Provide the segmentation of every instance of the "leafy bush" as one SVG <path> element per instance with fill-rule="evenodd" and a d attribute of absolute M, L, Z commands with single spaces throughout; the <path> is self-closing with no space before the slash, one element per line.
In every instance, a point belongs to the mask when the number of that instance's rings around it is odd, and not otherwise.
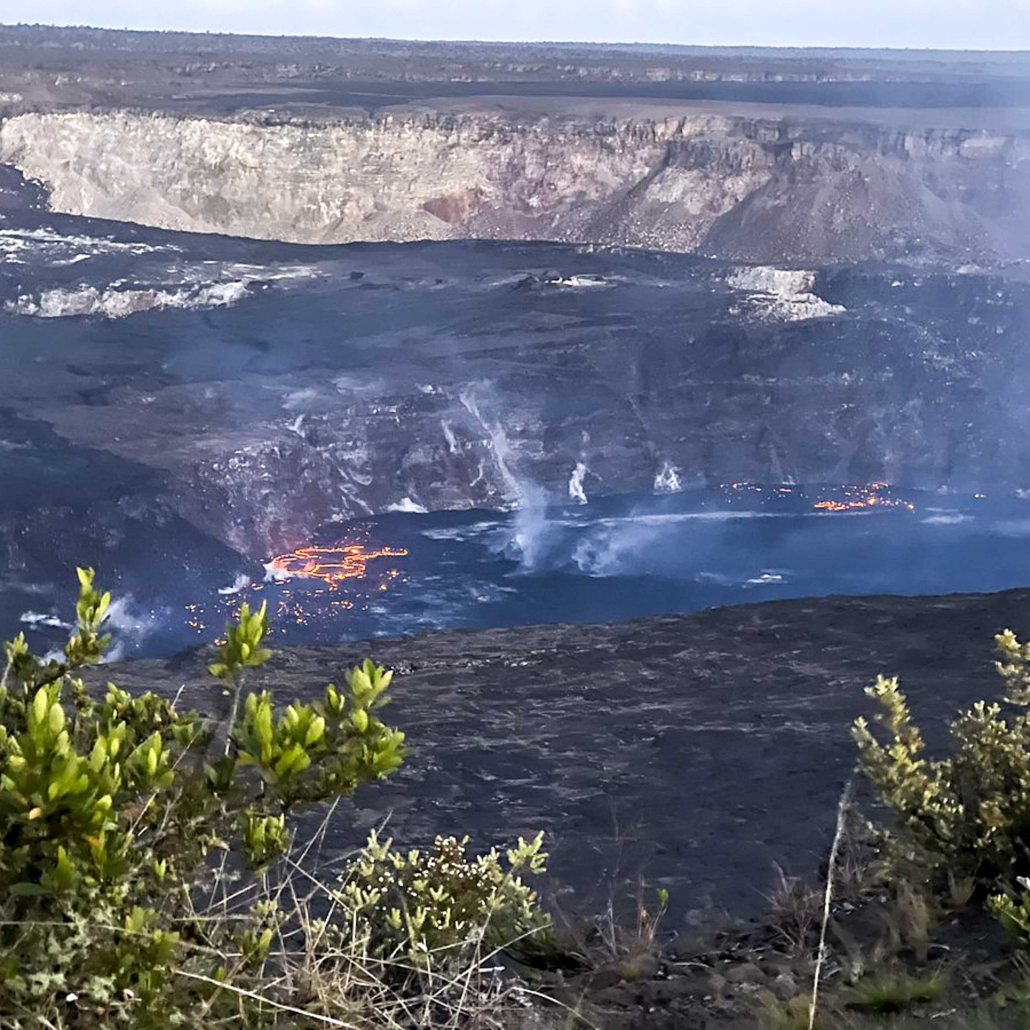
<path fill-rule="evenodd" d="M 0 1025 L 102 1027 L 121 1024 L 143 1029 L 202 1022 L 226 1008 L 238 1015 L 240 994 L 221 986 L 267 957 L 279 921 L 274 905 L 259 905 L 240 918 L 208 920 L 195 903 L 225 872 L 267 864 L 290 845 L 294 813 L 301 806 L 349 794 L 361 783 L 388 775 L 402 762 L 403 734 L 384 725 L 374 714 L 385 701 L 391 674 L 369 662 L 349 673 L 345 690 L 330 685 L 320 703 L 292 703 L 277 717 L 270 694 L 248 694 L 237 722 L 246 670 L 268 660 L 266 606 L 254 612 L 243 604 L 238 621 L 230 625 L 210 671 L 233 687 L 233 716 L 220 736 L 198 716 L 151 692 L 135 697 L 110 683 L 102 700 L 93 699 L 76 672 L 99 661 L 110 639 L 105 630 L 111 595 L 97 591 L 92 570 L 79 570 L 77 625 L 59 660 L 42 661 L 31 654 L 23 634 L 5 645 L 6 660 L 0 692 Z"/>
<path fill-rule="evenodd" d="M 882 707 L 876 720 L 888 731 L 885 743 L 880 741 L 863 718 L 856 721 L 853 732 L 859 749 L 860 766 L 884 802 L 898 815 L 898 831 L 892 840 L 893 855 L 929 868 L 932 887 L 954 899 L 988 898 L 988 908 L 1026 945 L 1030 945 L 1030 712 L 1030 644 L 1024 644 L 1008 629 L 994 638 L 1001 658 L 994 664 L 1006 687 L 1001 703 L 978 702 L 949 725 L 954 747 L 952 756 L 938 760 L 926 758 L 924 740 L 912 717 L 897 679 L 880 676 L 868 692 Z"/>
<path fill-rule="evenodd" d="M 42 661 L 31 654 L 23 634 L 7 644 L 0 696 L 0 1023 L 5 1029 L 200 1026 L 213 1020 L 224 1026 L 301 1028 L 328 1024 L 370 1027 L 455 1025 L 456 1013 L 472 1018 L 504 996 L 502 986 L 470 992 L 467 979 L 492 952 L 521 940 L 547 939 L 549 923 L 522 877 L 543 872 L 542 835 L 507 852 L 466 858 L 464 841 L 438 837 L 434 850 L 402 854 L 374 836 L 348 865 L 338 886 L 325 886 L 289 854 L 299 810 L 349 795 L 360 783 L 385 777 L 402 763 L 404 735 L 378 720 L 393 674 L 369 661 L 349 672 L 343 689 L 330 683 L 320 701 L 277 708 L 271 693 L 245 691 L 246 671 L 269 660 L 267 609 L 242 606 L 208 670 L 228 685 L 232 700 L 229 721 L 218 727 L 150 692 L 136 697 L 108 683 L 103 699 L 93 698 L 76 672 L 100 661 L 111 639 L 105 630 L 111 596 L 95 589 L 93 570 L 79 570 L 78 625 L 59 660 Z"/>
<path fill-rule="evenodd" d="M 1020 876 L 1019 885 L 1022 889 L 1018 896 L 1013 892 L 993 896 L 988 903 L 990 909 L 1000 921 L 1003 926 L 1026 945 L 1030 945 L 1030 880 Z"/>
<path fill-rule="evenodd" d="M 885 728 L 887 739 L 882 743 L 863 718 L 856 721 L 853 733 L 859 749 L 860 766 L 884 802 L 896 812 L 905 842 L 925 856 L 934 870 L 956 882 L 969 878 L 982 890 L 1014 883 L 1016 877 L 1030 874 L 1030 718 L 1025 710 L 1030 703 L 1030 648 L 1008 631 L 995 637 L 1003 658 L 996 665 L 1008 688 L 1004 701 L 1013 711 L 1003 711 L 1001 704 L 979 701 L 949 725 L 954 747 L 952 756 L 938 760 L 925 757 L 925 744 L 896 678 L 881 677 L 866 692 L 881 705 L 877 721 Z"/>
<path fill-rule="evenodd" d="M 547 856 L 542 850 L 543 834 L 538 834 L 531 843 L 520 838 L 517 846 L 506 852 L 507 868 L 496 848 L 471 860 L 466 855 L 467 838 L 437 837 L 432 851 L 409 850 L 405 855 L 394 849 L 392 840 L 380 841 L 374 832 L 362 853 L 351 863 L 342 878 L 339 894 L 350 923 L 369 943 L 370 953 L 387 958 L 403 955 L 415 968 L 463 966 L 475 952 L 503 948 L 519 942 L 540 944 L 550 926 L 550 920 L 538 907 L 536 893 L 522 881 L 522 873 L 544 873 Z"/>

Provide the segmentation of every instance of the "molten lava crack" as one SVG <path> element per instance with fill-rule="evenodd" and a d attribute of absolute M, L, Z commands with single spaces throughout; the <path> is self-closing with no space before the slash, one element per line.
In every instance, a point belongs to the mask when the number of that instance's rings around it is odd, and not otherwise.
<path fill-rule="evenodd" d="M 333 589 L 344 580 L 362 578 L 366 575 L 368 562 L 383 557 L 406 557 L 410 552 L 406 549 L 383 548 L 369 551 L 361 545 L 324 546 L 305 546 L 287 554 L 274 557 L 270 563 L 271 570 L 286 575 L 320 579 Z"/>

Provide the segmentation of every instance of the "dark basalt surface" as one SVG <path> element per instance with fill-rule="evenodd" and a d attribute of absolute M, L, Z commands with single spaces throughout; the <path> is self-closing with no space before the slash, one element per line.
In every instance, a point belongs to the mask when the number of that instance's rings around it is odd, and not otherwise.
<path fill-rule="evenodd" d="M 1030 590 L 937 597 L 824 598 L 715 609 L 694 615 L 596 626 L 553 625 L 282 650 L 248 685 L 275 690 L 281 700 L 310 695 L 368 654 L 398 671 L 389 718 L 407 731 L 411 750 L 406 769 L 386 784 L 367 787 L 337 813 L 329 834 L 334 850 L 358 843 L 367 829 L 390 815 L 390 830 L 399 840 L 419 842 L 441 832 L 467 833 L 481 847 L 541 828 L 548 834 L 556 892 L 572 892 L 564 906 L 580 912 L 604 905 L 612 888 L 626 902 L 638 875 L 672 892 L 671 928 L 681 929 L 723 910 L 740 917 L 760 911 L 777 862 L 791 874 L 814 874 L 826 853 L 839 795 L 855 761 L 848 724 L 871 707 L 862 690 L 880 672 L 899 675 L 933 746 L 941 744 L 944 719 L 976 699 L 996 694 L 991 635 L 1006 627 L 1030 632 Z M 168 661 L 138 661 L 97 669 L 91 679 L 172 693 L 182 688 L 186 703 L 211 712 L 224 703 L 204 672 L 206 655 L 194 651 Z"/>
<path fill-rule="evenodd" d="M 881 266 L 826 270 L 777 294 L 776 273 L 675 255 L 599 251 L 545 244 L 450 243 L 307 248 L 116 227 L 110 223 L 11 210 L 9 231 L 23 233 L 26 247 L 0 268 L 0 381 L 4 382 L 1 470 L 39 461 L 39 479 L 67 507 L 81 509 L 107 483 L 106 500 L 162 519 L 169 512 L 223 546 L 259 559 L 305 543 L 319 525 L 384 512 L 406 499 L 430 511 L 568 501 L 570 477 L 583 462 L 589 497 L 652 490 L 664 466 L 677 468 L 684 487 L 732 482 L 861 483 L 883 478 L 903 488 L 998 493 L 1027 488 L 1027 285 L 1020 274 L 924 272 Z M 0 534 L 9 568 L 38 576 L 29 553 L 39 540 L 33 526 L 9 523 L 9 505 L 0 502 Z M 241 277 L 241 299 L 234 305 L 204 308 L 189 292 Z M 125 318 L 105 318 L 103 306 L 127 297 L 139 310 Z M 83 538 L 76 553 L 101 564 L 106 545 Z M 85 472 L 72 475 L 60 458 L 61 439 Z M 106 475 L 114 456 L 127 464 L 116 478 Z M 26 315 L 41 303 L 53 318 Z"/>

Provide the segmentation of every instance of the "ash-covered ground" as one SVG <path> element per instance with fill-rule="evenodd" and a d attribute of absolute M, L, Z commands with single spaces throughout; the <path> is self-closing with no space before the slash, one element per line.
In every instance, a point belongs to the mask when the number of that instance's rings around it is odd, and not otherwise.
<path fill-rule="evenodd" d="M 945 719 L 977 699 L 995 696 L 1001 685 L 992 668 L 993 634 L 1009 626 L 1024 638 L 1030 631 L 1026 590 L 984 596 L 828 598 L 720 608 L 693 615 L 597 626 L 545 626 L 372 641 L 329 647 L 285 648 L 250 683 L 285 698 L 313 695 L 366 654 L 397 669 L 395 701 L 383 714 L 408 733 L 411 753 L 405 770 L 389 782 L 367 788 L 340 809 L 329 831 L 329 854 L 361 843 L 366 832 L 386 818 L 398 841 L 426 843 L 437 833 L 468 833 L 480 847 L 543 828 L 553 855 L 551 891 L 576 916 L 604 911 L 611 896 L 628 913 L 639 876 L 671 893 L 670 931 L 687 930 L 687 924 L 762 913 L 777 863 L 791 875 L 814 875 L 827 854 L 840 793 L 854 766 L 850 720 L 872 710 L 863 690 L 880 672 L 899 675 L 932 746 L 940 744 Z M 98 670 L 95 680 L 175 694 L 208 713 L 224 702 L 210 687 L 204 654 L 185 654 L 169 661 L 140 661 Z"/>

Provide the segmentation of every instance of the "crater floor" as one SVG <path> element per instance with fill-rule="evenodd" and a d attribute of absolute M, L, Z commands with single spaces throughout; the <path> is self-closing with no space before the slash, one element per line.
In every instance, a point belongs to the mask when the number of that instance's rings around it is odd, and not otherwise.
<path fill-rule="evenodd" d="M 410 754 L 405 770 L 387 783 L 367 787 L 339 811 L 329 833 L 333 849 L 345 849 L 389 815 L 389 831 L 400 841 L 418 843 L 441 833 L 468 833 L 479 847 L 543 828 L 552 852 L 553 888 L 573 912 L 601 910 L 613 890 L 627 904 L 639 876 L 671 892 L 670 928 L 676 930 L 725 910 L 736 918 L 760 911 L 777 862 L 790 874 L 813 874 L 826 856 L 840 791 L 852 772 L 854 753 L 848 725 L 872 708 L 862 691 L 880 672 L 899 675 L 932 745 L 941 741 L 943 721 L 954 711 L 999 690 L 991 667 L 993 634 L 1007 627 L 1030 634 L 1030 590 L 935 597 L 826 598 L 713 609 L 694 615 L 593 626 L 550 625 L 282 650 L 248 682 L 253 689 L 273 689 L 281 700 L 313 694 L 367 654 L 397 670 L 394 702 L 385 715 L 409 734 Z M 210 712 L 225 702 L 206 673 L 204 652 L 190 652 L 168 661 L 137 661 L 96 669 L 91 680 L 172 694 L 182 688 L 184 703 Z"/>

